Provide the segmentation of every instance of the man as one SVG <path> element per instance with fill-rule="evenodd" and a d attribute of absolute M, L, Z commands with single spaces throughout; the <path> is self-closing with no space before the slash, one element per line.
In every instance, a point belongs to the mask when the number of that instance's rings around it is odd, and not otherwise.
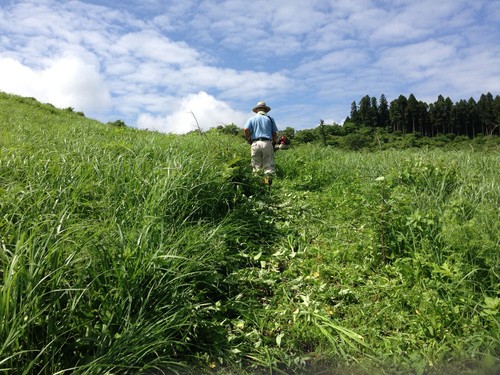
<path fill-rule="evenodd" d="M 266 181 L 270 186 L 272 181 L 271 177 L 275 174 L 274 147 L 278 130 L 274 119 L 267 114 L 272 109 L 264 102 L 258 102 L 252 111 L 257 114 L 247 120 L 244 130 L 245 136 L 247 140 L 251 145 L 251 161 L 254 172 L 262 170 L 266 176 Z"/>

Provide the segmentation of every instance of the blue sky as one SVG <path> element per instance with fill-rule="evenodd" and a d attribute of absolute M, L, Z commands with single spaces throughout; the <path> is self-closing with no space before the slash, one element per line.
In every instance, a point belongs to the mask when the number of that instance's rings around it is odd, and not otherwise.
<path fill-rule="evenodd" d="M 316 127 L 320 121 L 341 123 L 349 115 L 351 103 L 366 95 L 378 97 L 383 93 L 389 101 L 412 93 L 420 100 L 430 103 L 442 95 L 456 101 L 472 97 L 478 100 L 482 93 L 500 94 L 500 0 L 393 0 L 254 0 L 139 0 L 106 1 L 102 0 L 0 0 L 0 91 L 33 97 L 61 108 L 71 107 L 103 122 L 121 119 L 131 126 L 165 132 L 183 133 L 196 129 L 195 116 L 202 129 L 232 123 L 243 127 L 257 101 L 266 101 L 280 129 L 290 126 L 297 130 Z"/>

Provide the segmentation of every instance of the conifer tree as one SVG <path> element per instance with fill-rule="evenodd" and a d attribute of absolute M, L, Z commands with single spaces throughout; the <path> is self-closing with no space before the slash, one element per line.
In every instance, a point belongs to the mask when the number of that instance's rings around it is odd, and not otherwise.
<path fill-rule="evenodd" d="M 386 98 L 384 94 L 383 93 L 380 97 L 378 111 L 378 126 L 381 127 L 388 127 L 390 124 L 389 106 Z"/>

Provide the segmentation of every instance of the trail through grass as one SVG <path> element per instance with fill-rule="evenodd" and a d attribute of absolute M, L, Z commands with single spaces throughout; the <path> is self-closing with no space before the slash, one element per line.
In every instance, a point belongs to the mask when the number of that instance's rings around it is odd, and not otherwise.
<path fill-rule="evenodd" d="M 375 374 L 494 373 L 498 370 L 500 291 L 499 279 L 500 193 L 497 153 L 429 150 L 358 153 L 307 145 L 276 153 L 278 171 L 271 192 L 262 184 L 262 177 L 251 174 L 247 145 L 239 138 L 214 132 L 176 136 L 109 126 L 30 99 L 0 94 L 0 372 L 26 374 L 97 374 L 212 373 L 307 373 L 311 372 Z"/>

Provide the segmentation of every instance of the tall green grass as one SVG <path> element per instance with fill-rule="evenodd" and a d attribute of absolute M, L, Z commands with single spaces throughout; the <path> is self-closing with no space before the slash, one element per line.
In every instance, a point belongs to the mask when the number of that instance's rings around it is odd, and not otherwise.
<path fill-rule="evenodd" d="M 278 164 L 287 189 L 298 191 L 295 197 L 295 209 L 308 220 L 300 220 L 308 246 L 302 265 L 294 265 L 296 278 L 302 280 L 305 274 L 311 278 L 301 290 L 310 289 L 309 294 L 317 296 L 315 301 L 363 337 L 371 350 L 364 352 L 382 360 L 381 372 L 450 372 L 493 373 L 497 370 L 500 351 L 499 330 L 500 285 L 499 281 L 500 227 L 500 178 L 498 174 L 499 157 L 498 153 L 446 152 L 438 150 L 400 151 L 395 150 L 375 153 L 348 153 L 329 148 L 308 146 L 278 155 Z"/>
<path fill-rule="evenodd" d="M 233 269 L 246 264 L 241 250 L 259 246 L 274 234 L 270 223 L 262 224 L 263 213 L 257 211 L 249 193 L 262 189 L 255 178 L 246 171 L 247 160 L 242 158 L 239 151 L 218 142 L 218 148 L 211 149 L 217 140 L 195 135 L 184 139 L 153 133 L 107 127 L 72 113 L 58 112 L 46 105 L 30 112 L 33 102 L 11 96 L 7 105 L 3 104 L 0 170 L 1 204 L 1 301 L 0 368 L 13 373 L 143 373 L 152 368 L 175 370 L 193 364 L 204 364 L 198 357 L 229 359 L 221 309 L 238 294 L 238 285 L 229 284 L 224 280 Z"/>
<path fill-rule="evenodd" d="M 0 94 L 0 372 L 11 374 L 65 374 L 260 373 L 493 373 L 498 369 L 500 295 L 498 274 L 500 180 L 498 174 L 499 154 L 468 151 L 386 151 L 374 153 L 355 153 L 308 145 L 277 152 L 277 177 L 270 192 L 250 170 L 248 147 L 241 139 L 213 132 L 176 136 L 109 126 L 31 99 Z"/>

